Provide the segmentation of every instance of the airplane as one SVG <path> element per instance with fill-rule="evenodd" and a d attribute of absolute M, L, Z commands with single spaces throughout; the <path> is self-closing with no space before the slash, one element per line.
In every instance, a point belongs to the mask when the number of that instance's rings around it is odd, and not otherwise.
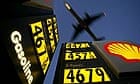
<path fill-rule="evenodd" d="M 94 39 L 92 40 L 99 41 L 103 40 L 106 38 L 104 37 L 97 38 L 95 34 L 93 33 L 92 32 L 89 27 L 89 24 L 90 26 L 92 22 L 94 22 L 103 16 L 106 16 L 104 12 L 102 12 L 93 16 L 91 16 L 87 13 L 85 13 L 86 18 L 82 19 L 81 19 L 79 15 L 78 17 L 78 15 L 73 9 L 68 2 L 64 1 L 65 6 L 68 11 L 74 16 L 79 23 L 75 25 L 73 23 L 72 25 L 75 30 L 75 31 L 70 41 L 72 41 L 76 38 L 77 38 L 79 34 L 81 34 L 84 30 Z"/>

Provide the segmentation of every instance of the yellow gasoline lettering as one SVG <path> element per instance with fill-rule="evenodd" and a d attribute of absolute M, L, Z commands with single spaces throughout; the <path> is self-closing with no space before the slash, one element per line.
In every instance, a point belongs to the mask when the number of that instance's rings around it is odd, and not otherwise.
<path fill-rule="evenodd" d="M 43 27 L 41 21 L 37 22 L 30 24 L 32 31 L 33 36 L 36 49 L 37 53 L 38 56 L 41 63 L 42 68 L 44 73 L 47 71 L 48 67 L 48 66 L 50 63 L 50 61 L 48 53 L 46 44 L 44 35 L 43 31 Z"/>

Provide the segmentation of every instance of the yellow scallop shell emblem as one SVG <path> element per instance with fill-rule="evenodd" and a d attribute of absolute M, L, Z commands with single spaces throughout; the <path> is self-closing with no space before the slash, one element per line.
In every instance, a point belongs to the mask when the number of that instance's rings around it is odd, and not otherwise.
<path fill-rule="evenodd" d="M 109 42 L 104 45 L 104 47 L 106 51 L 107 52 L 112 55 L 115 56 L 116 56 L 127 62 L 140 62 L 140 46 L 126 42 L 119 42 L 113 41 L 115 42 Z"/>

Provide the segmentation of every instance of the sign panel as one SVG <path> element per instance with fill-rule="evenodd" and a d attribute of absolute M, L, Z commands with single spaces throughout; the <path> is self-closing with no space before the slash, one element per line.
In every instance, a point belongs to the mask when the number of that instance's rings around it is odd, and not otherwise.
<path fill-rule="evenodd" d="M 35 46 L 37 55 L 40 61 L 44 74 L 46 74 L 47 71 L 50 64 L 50 62 L 55 51 L 57 44 L 59 40 L 58 29 L 55 15 L 51 15 L 53 16 L 49 16 L 42 19 L 38 21 L 34 21 L 33 23 L 29 24 L 30 28 L 32 32 L 32 36 L 34 41 Z"/>
<path fill-rule="evenodd" d="M 41 21 L 40 21 L 38 22 L 37 22 L 30 24 L 32 31 L 34 39 L 36 51 L 37 51 L 37 55 L 41 63 L 42 68 L 44 73 L 45 73 L 48 68 L 48 67 L 50 63 L 49 52 L 48 54 L 47 46 L 45 40 L 44 34 L 43 31 L 43 27 Z"/>
<path fill-rule="evenodd" d="M 10 67 L 15 70 L 9 70 L 9 72 L 11 71 L 15 71 L 18 75 L 17 76 L 19 77 L 15 77 L 16 75 L 15 73 L 13 76 L 15 79 L 12 78 L 10 78 L 14 80 L 10 82 L 13 83 L 15 83 L 16 80 L 21 81 L 22 84 L 36 84 L 40 83 L 42 84 L 44 80 L 45 75 L 44 75 L 41 67 L 40 62 L 39 62 L 35 52 L 34 45 L 32 41 L 31 36 L 29 29 L 27 29 L 27 25 L 23 24 L 25 23 L 20 23 L 20 20 L 19 22 L 15 20 L 10 20 L 3 23 L 8 25 L 5 25 L 1 28 L 3 28 L 3 33 L 4 39 L 3 37 L 4 44 L 2 45 L 6 47 L 5 53 L 6 52 L 8 52 L 8 55 L 4 55 L 7 59 L 9 58 L 11 59 L 10 63 L 14 65 Z M 10 72 L 12 73 L 14 72 Z M 17 79 L 15 78 L 19 78 Z"/>
<path fill-rule="evenodd" d="M 139 57 L 137 61 L 136 59 L 137 55 L 133 53 L 133 56 L 135 57 L 128 56 L 126 57 L 124 56 L 124 52 L 123 54 L 124 50 L 126 54 L 125 55 L 127 55 L 133 51 L 139 55 L 139 47 L 135 45 L 128 42 L 115 41 L 115 42 L 110 41 L 104 42 L 100 41 L 94 42 L 75 42 L 71 43 L 67 42 L 68 43 L 63 43 L 61 49 L 59 58 L 54 79 L 54 84 L 129 84 L 127 83 L 133 84 L 138 83 L 140 82 L 139 77 L 135 78 L 125 78 L 121 79 L 116 76 L 116 74 L 114 74 L 115 69 L 112 69 L 113 62 L 114 62 L 118 61 L 120 63 L 116 64 L 116 69 L 117 67 L 117 65 L 119 65 L 123 68 L 130 66 L 132 66 L 131 63 L 137 63 L 135 62 L 139 63 Z M 109 58 L 114 57 L 119 58 L 117 59 L 111 60 L 106 60 L 104 55 L 108 56 L 112 55 L 116 55 L 117 53 L 117 56 L 112 56 Z M 122 61 L 119 60 L 118 59 L 125 60 L 120 57 L 120 55 L 125 57 L 126 59 L 128 59 L 126 60 L 128 64 L 125 66 L 124 67 Z M 140 67 L 135 67 L 139 65 L 138 63 L 136 66 L 131 69 L 132 68 L 128 69 L 127 67 L 127 71 L 137 69 Z M 121 48 L 123 48 L 123 50 L 116 51 Z M 124 49 L 131 50 L 129 52 Z M 130 74 L 133 76 L 136 74 Z M 119 46 L 118 48 L 118 44 L 119 42 Z M 107 54 L 103 54 L 103 52 L 105 53 Z M 126 45 L 125 46 L 125 47 L 122 46 Z M 130 49 L 133 48 L 133 50 Z M 112 62 L 112 64 L 109 63 Z M 110 64 L 109 66 L 107 65 Z M 126 47 L 127 45 L 127 49 Z M 129 62 L 128 60 L 129 59 Z"/>
<path fill-rule="evenodd" d="M 107 74 L 103 68 L 104 67 L 97 67 L 93 68 L 82 68 L 78 69 L 80 68 L 72 69 L 64 69 L 64 82 L 62 83 L 67 84 L 70 83 L 68 84 L 73 83 L 94 83 L 106 81 L 110 81 L 110 79 Z"/>
<path fill-rule="evenodd" d="M 93 44 L 101 55 L 102 57 L 108 65 L 110 68 L 118 78 L 131 78 L 135 77 L 135 78 L 140 76 L 140 56 L 139 49 L 140 49 L 139 45 L 136 44 L 131 42 L 125 41 L 104 41 L 102 42 L 94 42 Z"/>
<path fill-rule="evenodd" d="M 57 21 L 55 16 L 51 16 L 53 17 L 48 17 L 45 21 L 47 29 L 45 32 L 47 32 L 48 37 L 49 41 L 49 45 L 51 46 L 51 54 L 53 54 L 54 53 L 59 40 L 59 36 L 58 31 Z"/>
<path fill-rule="evenodd" d="M 55 15 L 50 16 L 46 15 L 47 16 L 42 16 L 28 17 L 12 19 L 7 20 L 3 21 L 3 24 L 1 24 L 1 30 L 0 32 L 2 40 L 0 45 L 6 47 L 6 50 L 2 50 L 6 53 L 8 52 L 8 56 L 7 54 L 4 55 L 6 59 L 9 57 L 12 63 L 10 63 L 12 66 L 14 70 L 10 70 L 16 72 L 18 77 L 14 77 L 19 79 L 14 79 L 15 81 L 18 80 L 22 82 L 20 83 L 27 84 L 43 84 L 44 79 L 48 69 L 51 62 L 51 60 L 55 51 L 55 49 L 59 40 L 58 33 L 58 29 Z M 48 29 L 50 25 L 48 27 L 47 20 L 49 19 L 52 21 L 50 31 L 52 32 L 49 32 L 49 29 Z M 17 83 L 19 84 L 19 82 L 15 82 Z M 4 37 L 4 38 L 2 37 L 3 35 Z"/>
<path fill-rule="evenodd" d="M 112 78 L 111 80 L 110 76 L 106 70 L 107 69 L 103 66 L 102 61 L 100 64 L 100 59 L 96 54 L 95 49 L 92 47 L 91 42 L 76 42 L 72 43 L 66 43 L 62 44 L 60 55 L 60 57 L 58 61 L 58 64 L 56 70 L 56 74 L 54 80 L 54 84 L 83 84 L 100 83 L 108 83 L 112 82 Z"/>

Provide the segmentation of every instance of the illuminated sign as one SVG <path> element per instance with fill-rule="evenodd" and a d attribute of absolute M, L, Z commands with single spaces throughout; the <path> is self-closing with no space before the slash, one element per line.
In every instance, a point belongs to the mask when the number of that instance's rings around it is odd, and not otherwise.
<path fill-rule="evenodd" d="M 93 51 L 79 52 L 66 51 L 65 54 L 65 60 L 85 60 L 92 59 L 96 59 L 96 57 Z"/>
<path fill-rule="evenodd" d="M 100 63 L 100 59 L 98 57 L 95 52 L 95 50 L 92 46 L 92 43 L 90 42 L 74 42 L 70 43 L 71 42 L 62 44 L 62 46 L 59 59 L 58 60 L 58 64 L 56 70 L 54 82 L 54 84 L 83 84 L 100 83 L 106 83 L 111 82 L 111 79 L 103 65 Z M 56 81 L 58 82 L 55 82 Z"/>
<path fill-rule="evenodd" d="M 42 68 L 44 72 L 44 75 L 48 69 L 49 66 L 53 55 L 55 51 L 57 44 L 59 40 L 58 30 L 56 18 L 53 14 L 52 16 L 49 16 L 40 20 L 30 24 L 30 27 L 32 31 L 32 35 L 34 40 L 35 47 L 36 49 L 37 55 L 41 63 Z"/>
<path fill-rule="evenodd" d="M 140 62 L 140 47 L 134 44 L 126 42 L 121 42 L 117 41 L 119 42 L 115 41 L 113 42 L 109 42 L 104 45 L 105 50 L 110 54 L 113 56 L 117 56 L 121 58 L 123 60 L 130 63 L 131 62 Z"/>
<path fill-rule="evenodd" d="M 21 65 L 24 72 L 24 74 L 28 82 L 28 84 L 32 84 L 33 80 L 33 78 L 32 73 L 30 68 L 31 66 L 30 60 L 27 59 L 23 50 L 22 43 L 21 44 L 22 40 L 22 37 L 20 33 L 21 32 L 15 31 L 13 32 L 12 32 L 11 36 L 11 40 L 13 44 L 15 44 L 14 48 L 17 54 L 17 58 L 18 58 L 20 62 L 20 66 Z"/>
<path fill-rule="evenodd" d="M 39 62 L 34 51 L 34 46 L 31 40 L 32 40 L 30 34 L 30 32 L 25 30 L 26 27 L 21 23 L 18 24 L 20 25 L 13 24 L 12 22 L 12 26 L 9 22 L 9 27 L 5 27 L 8 29 L 6 30 L 8 30 L 5 35 L 5 38 L 8 38 L 5 42 L 9 55 L 7 58 L 7 60 L 9 56 L 10 58 L 12 63 L 11 67 L 13 67 L 11 71 L 16 71 L 15 72 L 15 73 L 13 77 L 15 78 L 13 83 L 20 83 L 18 82 L 16 81 L 21 81 L 19 82 L 25 84 L 29 84 L 42 83 L 44 79 L 44 75 Z M 11 31 L 10 29 L 11 29 L 11 27 L 13 27 Z M 8 28 L 9 28 L 10 28 L 9 30 Z M 8 71 L 10 72 L 10 70 Z M 6 37 L 7 36 L 9 37 Z M 12 73 L 14 72 L 11 72 Z"/>
<path fill-rule="evenodd" d="M 34 38 L 35 45 L 38 57 L 41 63 L 42 68 L 44 72 L 45 73 L 48 68 L 48 66 L 50 63 L 49 55 L 48 54 L 47 47 L 45 41 L 44 33 L 43 32 L 43 27 L 41 21 L 38 22 L 30 24 L 31 26 L 32 31 Z"/>
<path fill-rule="evenodd" d="M 8 65 L 5 66 L 11 66 L 5 69 L 6 68 L 3 69 L 4 73 L 7 73 L 6 76 L 10 75 L 8 76 L 14 80 L 10 83 L 17 84 L 42 84 L 44 81 L 45 76 L 49 67 L 51 60 L 55 51 L 55 49 L 59 40 L 58 31 L 58 29 L 55 15 L 46 15 L 42 16 L 37 16 L 20 18 L 12 19 L 5 20 L 3 25 L 1 25 L 2 27 L 1 32 L 2 30 L 1 36 L 4 36 L 4 38 L 2 38 L 2 47 L 4 47 L 4 49 L 1 49 L 3 57 L 7 60 L 3 62 Z M 51 25 L 47 24 L 48 19 L 51 19 Z M 5 62 L 9 61 L 8 62 L 8 63 Z M 6 78 L 5 76 L 4 80 Z"/>
<path fill-rule="evenodd" d="M 140 55 L 139 51 L 140 49 L 139 45 L 138 45 L 135 43 L 127 41 L 104 41 L 102 42 L 94 42 L 93 44 L 97 51 L 105 62 L 110 69 L 115 75 L 116 77 L 120 79 L 123 78 L 136 78 L 140 76 Z"/>
<path fill-rule="evenodd" d="M 51 51 L 53 54 L 56 48 L 56 46 L 59 40 L 58 29 L 57 22 L 56 21 L 56 17 L 50 17 L 49 19 L 48 17 L 46 21 L 48 30 L 48 35 L 51 47 L 51 48 L 52 51 Z"/>
<path fill-rule="evenodd" d="M 89 48 L 90 47 L 89 43 L 85 42 L 82 43 L 78 42 L 76 43 L 66 43 L 66 48 Z"/>
<path fill-rule="evenodd" d="M 104 69 L 101 67 L 97 67 L 95 68 L 87 68 L 73 69 L 64 69 L 64 84 L 81 83 L 94 83 L 106 81 L 111 81 Z"/>
<path fill-rule="evenodd" d="M 78 42 L 74 42 L 76 43 L 66 43 L 65 46 L 65 50 L 66 48 L 65 53 L 65 60 L 85 60 L 96 59 L 95 53 L 90 49 L 90 44 L 87 42 L 82 42 L 84 43 L 80 42 L 82 43 Z M 83 50 L 83 49 L 87 49 L 88 50 Z M 73 50 L 76 49 L 78 50 Z M 89 51 L 88 49 L 89 47 Z"/>

